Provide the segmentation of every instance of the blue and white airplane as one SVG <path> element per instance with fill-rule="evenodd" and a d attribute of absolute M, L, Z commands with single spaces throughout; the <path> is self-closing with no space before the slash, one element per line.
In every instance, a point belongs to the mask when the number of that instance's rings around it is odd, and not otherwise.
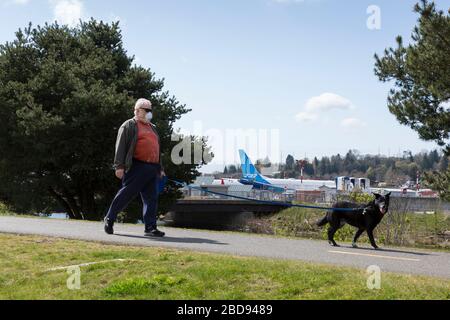
<path fill-rule="evenodd" d="M 336 188 L 336 182 L 333 180 L 310 180 L 288 179 L 274 179 L 266 177 L 260 174 L 247 155 L 243 150 L 239 150 L 242 172 L 242 177 L 239 181 L 241 184 L 252 185 L 257 189 L 262 189 L 277 192 L 283 192 L 295 190 L 318 190 L 322 185 L 330 188 Z"/>

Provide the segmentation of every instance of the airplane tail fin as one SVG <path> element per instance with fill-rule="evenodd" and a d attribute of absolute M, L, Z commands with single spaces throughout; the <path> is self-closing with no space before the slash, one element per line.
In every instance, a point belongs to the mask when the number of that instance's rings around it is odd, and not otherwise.
<path fill-rule="evenodd" d="M 284 192 L 285 188 L 280 187 L 272 185 L 265 176 L 261 175 L 257 168 L 253 164 L 250 159 L 245 152 L 241 149 L 239 152 L 241 161 L 242 177 L 240 181 L 245 184 L 252 184 L 255 188 L 260 189 L 268 190 L 276 192 Z"/>
<path fill-rule="evenodd" d="M 260 174 L 249 158 L 245 152 L 241 149 L 239 151 L 241 163 L 242 174 L 244 178 L 256 178 L 256 176 L 260 175 Z"/>

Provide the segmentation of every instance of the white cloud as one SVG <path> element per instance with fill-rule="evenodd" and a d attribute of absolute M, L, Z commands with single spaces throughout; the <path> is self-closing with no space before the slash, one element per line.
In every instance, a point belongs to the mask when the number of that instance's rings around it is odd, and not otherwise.
<path fill-rule="evenodd" d="M 351 101 L 339 95 L 332 93 L 324 93 L 320 95 L 309 99 L 304 106 L 304 111 L 298 113 L 295 117 L 297 121 L 304 122 L 311 122 L 317 120 L 319 117 L 320 113 L 328 112 L 335 109 L 342 110 L 349 110 L 355 108 L 351 102 Z"/>
<path fill-rule="evenodd" d="M 355 130 L 363 128 L 367 126 L 367 124 L 363 121 L 359 119 L 355 118 L 347 118 L 341 121 L 341 126 L 347 129 L 351 130 Z"/>
<path fill-rule="evenodd" d="M 50 0 L 50 3 L 53 8 L 54 18 L 57 21 L 62 24 L 66 24 L 70 26 L 74 26 L 78 24 L 79 20 L 83 17 L 84 13 L 84 4 L 79 0 Z"/>
<path fill-rule="evenodd" d="M 327 111 L 334 109 L 338 109 L 345 110 L 354 108 L 351 102 L 347 99 L 343 97 L 333 93 L 324 93 L 319 96 L 310 98 L 307 102 L 305 107 L 306 111 L 310 112 L 314 112 Z"/>
<path fill-rule="evenodd" d="M 54 15 L 53 19 L 57 21 L 61 24 L 66 24 L 72 27 L 78 24 L 80 19 L 85 17 L 84 3 L 80 0 L 48 0 L 49 5 L 52 10 Z M 31 0 L 0 0 L 0 5 L 3 5 L 3 7 L 7 7 L 13 5 L 25 6 L 31 2 Z M 118 18 L 117 16 L 114 16 L 114 20 Z"/>

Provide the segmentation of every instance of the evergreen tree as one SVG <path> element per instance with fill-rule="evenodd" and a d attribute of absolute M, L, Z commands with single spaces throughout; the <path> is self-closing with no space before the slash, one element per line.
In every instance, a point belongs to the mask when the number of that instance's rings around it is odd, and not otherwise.
<path fill-rule="evenodd" d="M 434 167 L 435 164 L 439 163 L 440 159 L 439 152 L 436 150 L 432 150 L 429 155 L 429 159 L 431 166 L 431 168 L 430 169 Z"/>
<path fill-rule="evenodd" d="M 128 56 L 123 44 L 119 23 L 106 24 L 92 19 L 74 28 L 53 24 L 35 28 L 29 27 L 16 33 L 16 39 L 0 46 L 0 150 L 0 192 L 15 209 L 22 212 L 32 212 L 44 210 L 65 210 L 73 219 L 101 219 L 120 184 L 114 176 L 112 166 L 117 130 L 122 123 L 133 116 L 133 108 L 135 100 L 142 97 L 150 99 L 155 110 L 154 122 L 161 137 L 161 144 L 166 174 L 185 181 L 192 181 L 199 173 L 197 164 L 176 166 L 170 160 L 172 147 L 178 142 L 171 142 L 174 122 L 189 111 L 164 89 L 164 82 L 148 69 L 133 64 L 133 57 Z M 162 196 L 159 208 L 161 213 L 180 195 L 175 185 L 169 184 L 167 193 Z M 206 148 L 205 141 L 201 140 L 202 148 Z M 136 217 L 140 216 L 140 210 L 136 210 Z"/>
<path fill-rule="evenodd" d="M 450 99 L 450 41 L 450 13 L 445 13 L 441 10 L 437 10 L 435 4 L 426 0 L 422 0 L 413 8 L 419 15 L 418 25 L 413 29 L 412 42 L 404 47 L 402 37 L 397 37 L 397 48 L 386 49 L 382 58 L 375 54 L 375 74 L 384 82 L 395 80 L 395 85 L 388 96 L 388 107 L 391 113 L 395 115 L 400 123 L 409 126 L 418 133 L 421 139 L 434 141 L 444 148 L 445 155 L 450 155 L 449 133 L 450 129 L 450 110 L 448 106 Z M 443 198 L 450 199 L 450 167 L 444 172 L 436 172 L 432 174 L 426 174 L 426 178 L 431 186 L 438 190 Z"/>
<path fill-rule="evenodd" d="M 319 172 L 318 168 L 319 166 L 319 161 L 317 157 L 314 157 L 313 163 L 312 163 L 314 170 L 314 171 L 317 175 Z"/>
<path fill-rule="evenodd" d="M 228 172 L 229 174 L 233 174 L 237 173 L 237 170 L 236 165 L 230 165 L 228 168 Z"/>
<path fill-rule="evenodd" d="M 349 150 L 345 157 L 343 162 L 344 170 L 346 170 L 349 174 L 355 167 L 355 165 L 357 161 L 357 159 L 353 151 L 351 150 Z"/>
<path fill-rule="evenodd" d="M 404 151 L 403 154 L 403 158 L 409 160 L 407 161 L 413 162 L 414 160 L 412 153 L 410 150 L 406 150 L 408 151 Z"/>
<path fill-rule="evenodd" d="M 327 157 L 322 157 L 321 161 L 319 163 L 318 167 L 318 171 L 321 176 L 324 176 L 330 173 L 331 163 L 330 164 L 330 159 Z"/>
<path fill-rule="evenodd" d="M 443 155 L 438 165 L 438 170 L 442 172 L 444 172 L 449 166 L 449 157 Z"/>
<path fill-rule="evenodd" d="M 315 172 L 313 164 L 312 164 L 308 162 L 308 164 L 307 162 L 304 168 L 304 173 L 305 175 L 314 176 L 315 174 Z"/>
<path fill-rule="evenodd" d="M 290 171 L 290 170 L 294 170 L 295 164 L 295 160 L 293 156 L 292 155 L 288 155 L 286 159 L 286 169 Z"/>

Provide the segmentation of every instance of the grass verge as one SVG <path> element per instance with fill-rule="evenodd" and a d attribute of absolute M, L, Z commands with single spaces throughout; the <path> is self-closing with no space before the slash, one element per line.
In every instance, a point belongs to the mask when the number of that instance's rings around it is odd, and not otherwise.
<path fill-rule="evenodd" d="M 0 252 L 0 299 L 190 299 L 370 299 L 450 299 L 450 280 L 388 273 L 382 273 L 381 290 L 369 290 L 366 285 L 367 276 L 364 270 L 300 262 L 193 252 L 170 249 L 118 246 L 89 242 L 33 236 L 0 235 L 0 242 L 3 248 Z M 71 275 L 65 270 L 48 271 L 52 268 L 80 264 L 88 262 L 103 262 L 81 267 L 80 290 L 68 290 L 67 282 Z"/>

